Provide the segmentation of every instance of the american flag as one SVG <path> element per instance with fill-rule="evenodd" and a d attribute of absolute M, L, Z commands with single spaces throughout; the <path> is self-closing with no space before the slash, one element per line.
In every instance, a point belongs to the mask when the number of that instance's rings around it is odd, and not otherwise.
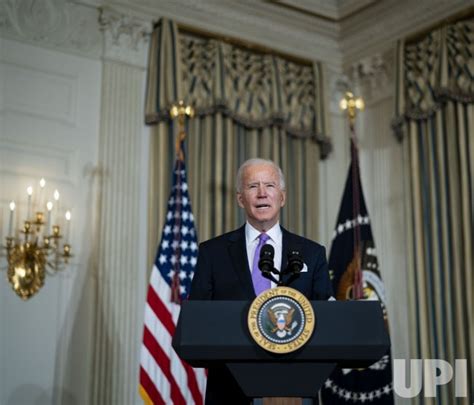
<path fill-rule="evenodd" d="M 178 157 L 175 164 L 173 179 L 173 185 L 168 202 L 168 209 L 160 243 L 151 275 L 145 308 L 143 341 L 141 346 L 140 367 L 140 394 L 146 404 L 203 404 L 206 380 L 205 370 L 192 368 L 179 358 L 172 347 L 172 340 L 179 314 L 181 301 L 188 296 L 197 260 L 198 244 L 188 190 L 184 160 Z"/>

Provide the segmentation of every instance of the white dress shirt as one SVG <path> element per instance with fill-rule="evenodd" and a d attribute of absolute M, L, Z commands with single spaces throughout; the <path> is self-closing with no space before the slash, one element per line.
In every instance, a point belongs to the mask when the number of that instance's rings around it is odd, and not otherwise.
<path fill-rule="evenodd" d="M 274 266 L 277 270 L 281 270 L 282 252 L 282 232 L 278 221 L 272 228 L 265 232 L 269 237 L 268 241 L 265 243 L 272 245 L 275 251 L 274 260 Z M 262 232 L 256 229 L 248 222 L 246 222 L 245 231 L 247 256 L 249 265 L 250 273 L 252 271 L 254 255 L 259 241 L 259 236 Z M 271 287 L 274 288 L 277 284 L 271 281 Z M 272 274 L 277 280 L 279 279 L 278 275 Z"/>

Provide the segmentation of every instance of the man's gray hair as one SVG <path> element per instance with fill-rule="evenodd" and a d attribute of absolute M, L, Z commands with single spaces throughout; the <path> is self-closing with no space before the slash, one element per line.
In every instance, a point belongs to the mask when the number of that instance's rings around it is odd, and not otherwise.
<path fill-rule="evenodd" d="M 285 179 L 282 171 L 280 167 L 276 163 L 271 160 L 264 159 L 260 158 L 251 158 L 242 163 L 238 170 L 236 178 L 236 191 L 240 193 L 243 187 L 243 174 L 245 169 L 250 166 L 259 165 L 269 165 L 273 167 L 277 171 L 279 178 L 279 185 L 282 190 L 285 190 Z"/>

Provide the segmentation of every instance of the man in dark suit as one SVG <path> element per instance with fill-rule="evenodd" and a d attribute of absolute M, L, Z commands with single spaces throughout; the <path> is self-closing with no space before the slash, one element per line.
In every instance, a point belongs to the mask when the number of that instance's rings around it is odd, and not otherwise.
<path fill-rule="evenodd" d="M 282 269 L 286 267 L 288 253 L 292 250 L 299 250 L 305 264 L 298 278 L 290 282 L 289 286 L 298 290 L 311 300 L 327 300 L 333 293 L 328 273 L 326 256 L 324 247 L 312 241 L 289 232 L 279 225 L 280 209 L 285 205 L 286 197 L 284 176 L 280 168 L 272 161 L 260 159 L 250 159 L 242 164 L 237 175 L 237 199 L 239 206 L 246 211 L 246 224 L 238 229 L 202 243 L 199 248 L 199 253 L 196 271 L 192 283 L 189 300 L 253 300 L 261 291 L 275 286 L 270 280 L 264 279 L 256 266 L 261 246 L 264 242 L 273 245 L 275 252 L 274 262 L 277 269 Z M 225 367 L 216 367 L 209 370 L 206 398 L 206 404 L 249 404 L 251 399 L 244 395 L 231 375 Z"/>

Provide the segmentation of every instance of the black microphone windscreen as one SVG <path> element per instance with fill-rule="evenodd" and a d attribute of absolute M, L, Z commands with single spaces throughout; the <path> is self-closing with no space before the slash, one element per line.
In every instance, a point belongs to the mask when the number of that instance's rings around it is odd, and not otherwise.
<path fill-rule="evenodd" d="M 288 267 L 289 271 L 294 273 L 298 273 L 303 269 L 304 265 L 302 257 L 299 251 L 295 250 L 292 250 L 288 255 Z"/>
<path fill-rule="evenodd" d="M 260 258 L 267 257 L 273 259 L 275 251 L 273 246 L 269 244 L 266 244 L 262 246 L 260 253 Z"/>

